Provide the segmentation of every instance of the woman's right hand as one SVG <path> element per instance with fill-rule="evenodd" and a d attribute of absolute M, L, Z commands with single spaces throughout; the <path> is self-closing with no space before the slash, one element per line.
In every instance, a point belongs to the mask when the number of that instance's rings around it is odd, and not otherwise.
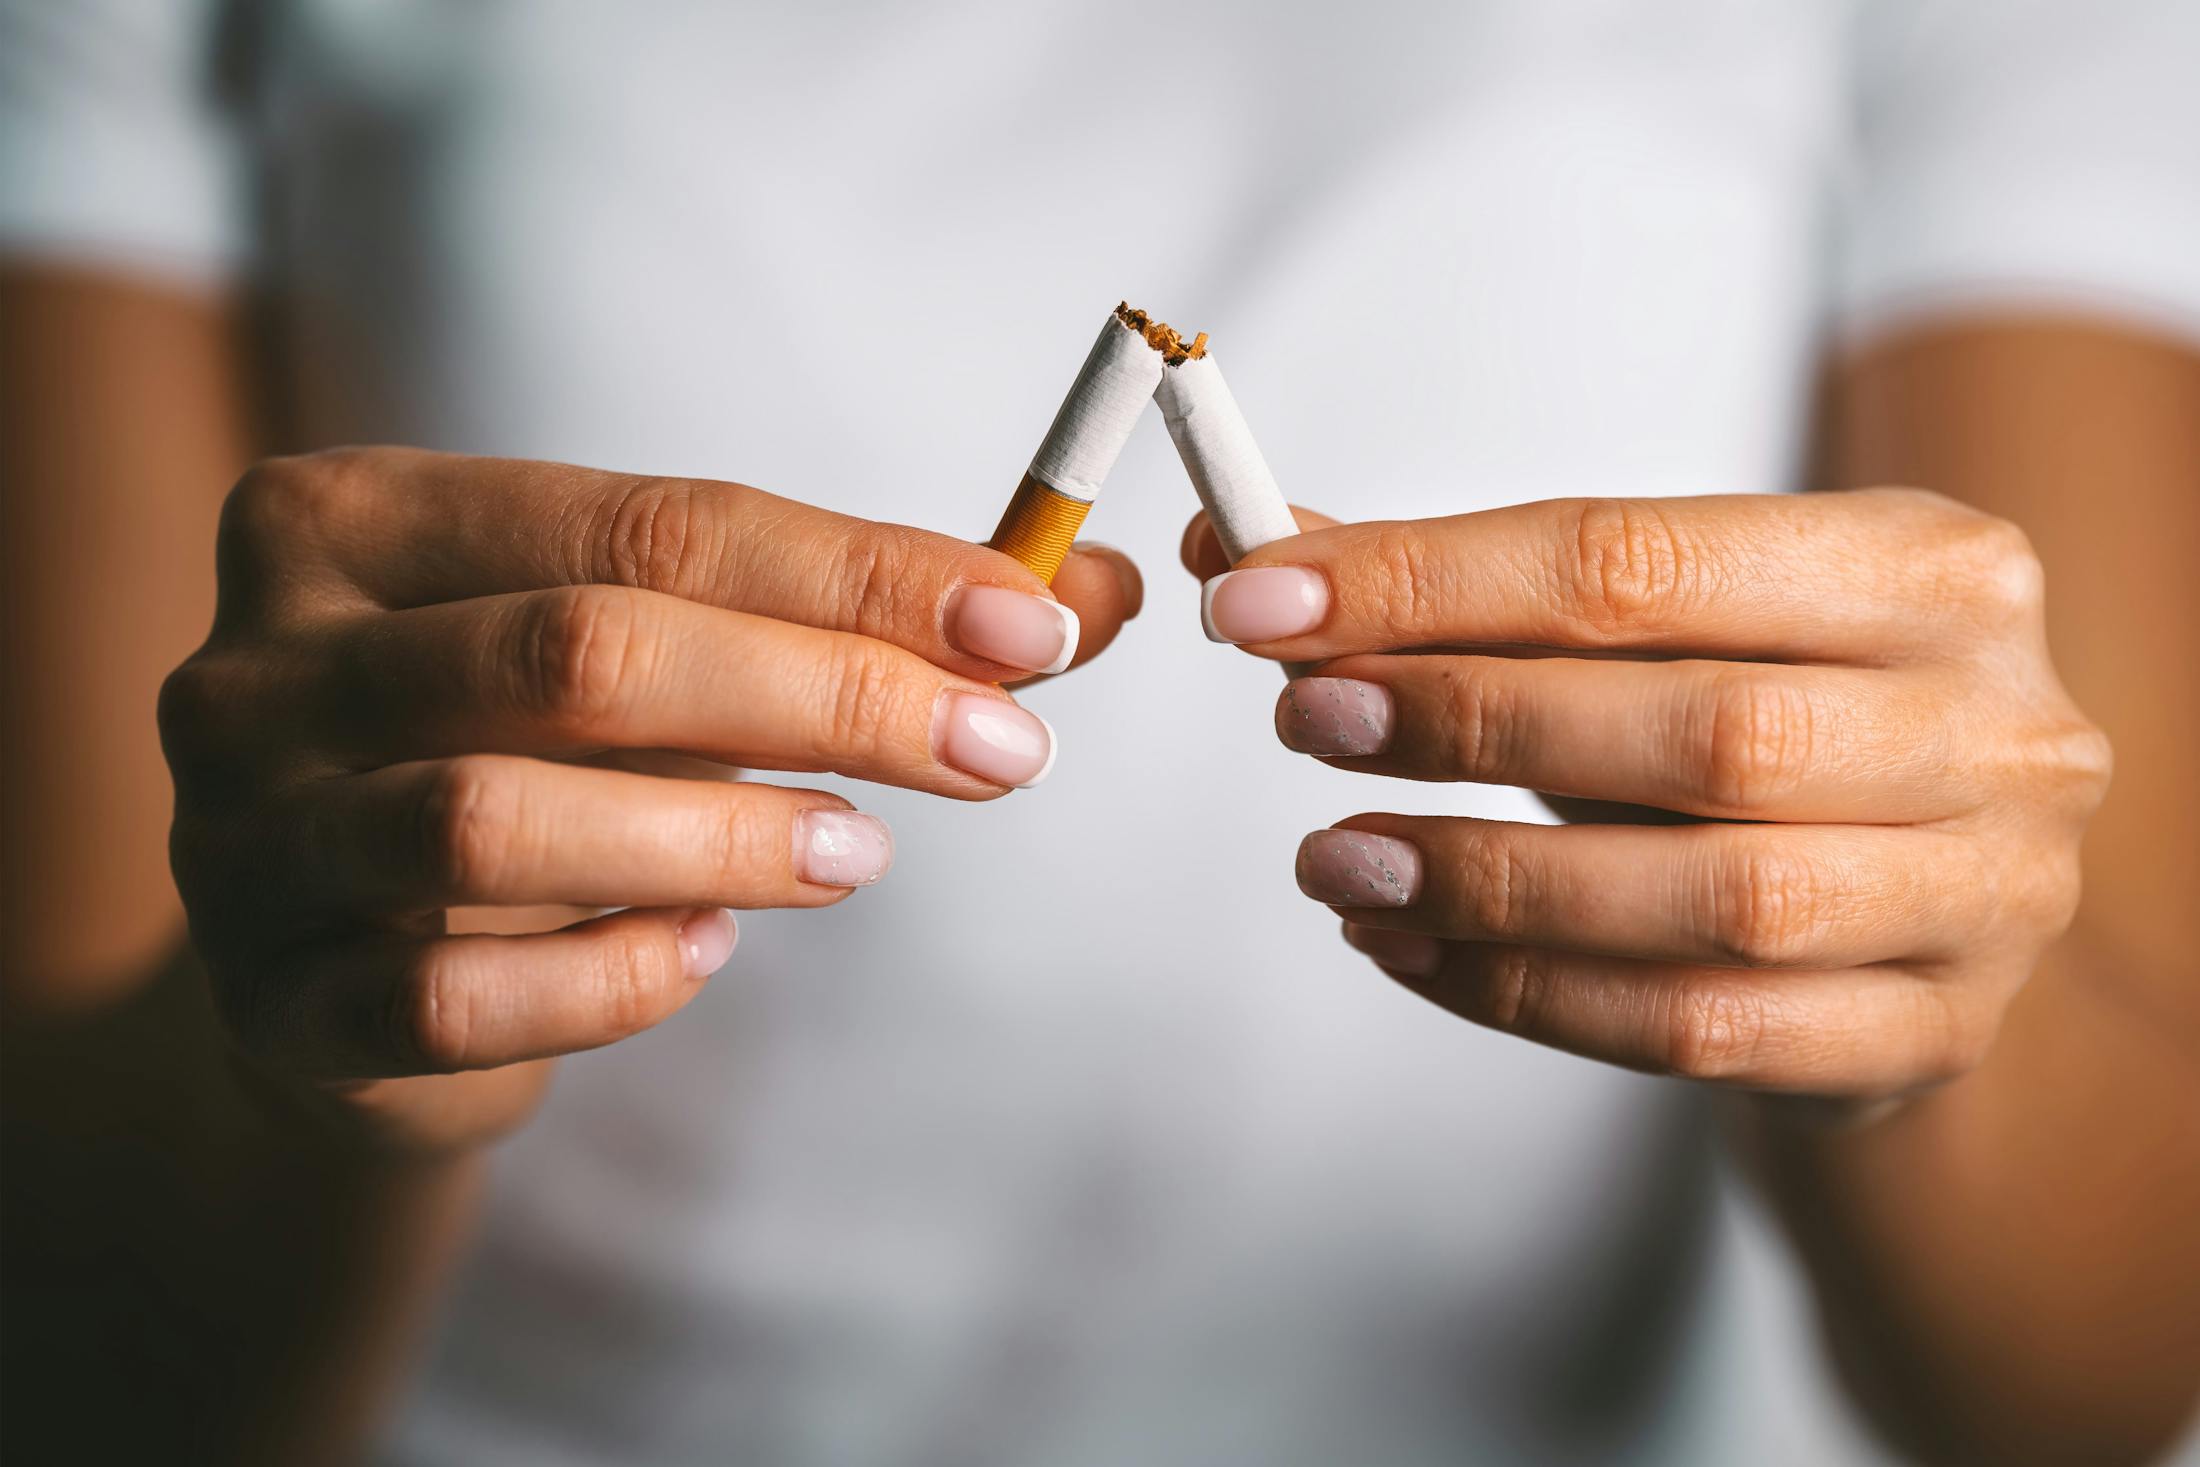
<path fill-rule="evenodd" d="M 944 536 L 840 516 L 736 485 L 393 449 L 349 449 L 264 463 L 231 492 L 219 542 L 220 603 L 210 639 L 167 680 L 159 720 L 177 788 L 172 863 L 223 1019 L 256 1069 L 288 1078 L 398 1147 L 451 1148 L 493 1135 L 522 1118 L 542 1084 L 544 1058 L 611 1043 L 681 1008 L 732 950 L 734 908 L 824 906 L 884 874 L 892 848 L 886 826 L 825 792 L 634 772 L 667 751 L 738 767 L 825 772 L 980 801 L 1038 781 L 1054 762 L 1053 732 L 995 686 L 1093 656 L 1139 608 L 1138 572 L 1111 550 L 1074 555 L 1049 589 L 1008 556 Z M 451 908 L 543 905 L 625 908 L 547 933 L 453 933 Z"/>

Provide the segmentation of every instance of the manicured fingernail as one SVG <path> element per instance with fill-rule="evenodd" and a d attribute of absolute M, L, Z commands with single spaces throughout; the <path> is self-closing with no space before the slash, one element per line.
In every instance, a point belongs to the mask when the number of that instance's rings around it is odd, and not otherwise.
<path fill-rule="evenodd" d="M 1046 721 L 1009 701 L 971 693 L 950 692 L 942 696 L 935 718 L 934 745 L 942 762 L 981 779 L 1016 788 L 1028 788 L 1041 782 L 1053 768 L 1056 749 L 1055 735 Z"/>
<path fill-rule="evenodd" d="M 877 817 L 846 811 L 814 809 L 803 812 L 795 822 L 795 868 L 800 879 L 818 885 L 849 887 L 869 885 L 883 878 L 893 861 L 893 840 L 889 826 Z"/>
<path fill-rule="evenodd" d="M 1368 927 L 1348 922 L 1343 925 L 1343 937 L 1347 943 L 1382 967 L 1411 976 L 1424 977 L 1434 974 L 1442 964 L 1443 950 L 1438 940 L 1423 934 Z"/>
<path fill-rule="evenodd" d="M 1325 578 L 1311 569 L 1286 566 L 1230 571 L 1206 581 L 1202 588 L 1202 618 L 1207 636 L 1213 641 L 1239 644 L 1272 640 L 1302 634 L 1320 625 L 1327 613 L 1330 598 Z"/>
<path fill-rule="evenodd" d="M 677 930 L 676 939 L 686 977 L 693 982 L 708 978 L 726 963 L 735 947 L 737 936 L 735 919 L 730 911 L 723 909 L 703 909 L 692 914 Z"/>
<path fill-rule="evenodd" d="M 1300 677 L 1288 682 L 1275 708 L 1275 725 L 1280 741 L 1293 750 L 1319 756 L 1361 756 L 1378 754 L 1389 745 L 1395 705 L 1386 687 L 1352 678 Z"/>
<path fill-rule="evenodd" d="M 1299 849 L 1295 874 L 1303 894 L 1330 905 L 1354 907 L 1406 907 L 1418 897 L 1421 878 L 1421 860 L 1418 848 L 1405 841 L 1358 831 L 1331 829 L 1308 834 Z"/>
<path fill-rule="evenodd" d="M 946 614 L 946 637 L 960 651 L 1011 667 L 1044 674 L 1065 671 L 1076 654 L 1080 629 L 1077 614 L 1060 602 L 999 587 L 974 585 L 960 588 L 951 599 Z"/>

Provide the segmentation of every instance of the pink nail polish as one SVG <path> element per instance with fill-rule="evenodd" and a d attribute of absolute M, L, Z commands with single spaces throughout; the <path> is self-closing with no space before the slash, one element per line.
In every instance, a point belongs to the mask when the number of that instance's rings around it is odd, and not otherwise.
<path fill-rule="evenodd" d="M 1202 620 L 1208 637 L 1214 641 L 1240 644 L 1273 640 L 1303 634 L 1319 626 L 1327 614 L 1330 597 L 1325 579 L 1312 569 L 1288 567 L 1262 567 L 1226 572 L 1205 582 L 1202 588 Z"/>
<path fill-rule="evenodd" d="M 1280 740 L 1292 750 L 1319 756 L 1366 756 L 1382 752 L 1389 745 L 1394 715 L 1393 697 L 1384 686 L 1355 679 L 1304 676 L 1288 682 L 1275 708 L 1275 726 Z"/>
<path fill-rule="evenodd" d="M 704 909 L 696 912 L 684 921 L 677 930 L 676 941 L 682 959 L 684 975 L 691 981 L 700 981 L 709 977 L 725 964 L 734 949 L 737 939 L 737 927 L 732 913 L 724 909 Z"/>
<path fill-rule="evenodd" d="M 877 817 L 847 811 L 815 809 L 803 812 L 795 821 L 795 870 L 800 879 L 818 885 L 852 887 L 873 884 L 884 876 L 894 860 L 891 829 Z"/>
<path fill-rule="evenodd" d="M 1050 675 L 1065 670 L 1075 656 L 1080 632 L 1079 620 L 1073 610 L 1053 600 L 994 586 L 973 585 L 960 588 L 949 602 L 944 630 L 950 643 L 965 653 L 1019 669 Z"/>
<path fill-rule="evenodd" d="M 1053 768 L 1056 749 L 1054 732 L 1044 720 L 1009 701 L 966 692 L 950 692 L 942 696 L 935 718 L 934 743 L 940 761 L 978 778 L 1014 788 L 1028 788 L 1041 782 Z"/>
<path fill-rule="evenodd" d="M 1433 975 L 1443 964 L 1443 948 L 1437 939 L 1421 934 L 1369 927 L 1347 922 L 1342 928 L 1345 942 L 1381 967 L 1410 976 L 1423 977 Z"/>
<path fill-rule="evenodd" d="M 1303 894 L 1330 905 L 1353 907 L 1407 907 L 1418 897 L 1421 880 L 1421 860 L 1419 850 L 1407 841 L 1357 831 L 1332 829 L 1309 834 L 1302 842 L 1297 858 L 1296 875 Z"/>

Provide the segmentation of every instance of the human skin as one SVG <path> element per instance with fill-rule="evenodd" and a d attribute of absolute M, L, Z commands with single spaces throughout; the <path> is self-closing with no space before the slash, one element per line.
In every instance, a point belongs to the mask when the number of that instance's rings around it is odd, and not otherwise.
<path fill-rule="evenodd" d="M 838 797 L 727 771 L 828 771 L 965 800 L 998 799 L 1054 765 L 1053 734 L 999 687 L 1074 653 L 1089 660 L 1139 608 L 1136 568 L 1106 548 L 1072 555 L 1049 588 L 1009 557 L 945 536 L 830 514 L 744 486 L 382 448 L 267 459 L 246 471 L 241 338 L 228 307 L 97 277 L 14 269 L 3 280 L 10 620 L 6 1084 L 9 1445 L 75 1460 L 331 1461 L 361 1443 L 466 1224 L 484 1145 L 526 1120 L 559 1054 L 617 1041 L 688 1002 L 734 944 L 733 907 L 823 908 L 887 874 L 891 834 Z M 192 930 L 180 952 L 175 888 L 151 874 L 168 813 L 156 790 L 155 695 L 176 793 L 169 847 Z"/>
<path fill-rule="evenodd" d="M 213 566 L 174 547 L 212 544 L 222 497 L 266 441 L 244 428 L 252 369 L 229 306 L 110 279 L 22 269 L 0 278 L 9 612 L 8 677 L 5 1065 L 6 1413 L 10 1445 L 57 1460 L 335 1461 L 366 1434 L 466 1228 L 481 1138 L 522 1119 L 547 1064 L 387 1081 L 350 1096 L 234 1062 L 193 953 L 177 948 L 181 908 L 166 873 L 166 778 L 150 715 L 160 680 L 200 642 L 213 607 Z M 2192 1235 L 2200 1233 L 2195 1134 L 2190 836 L 2200 812 L 2184 746 L 2200 713 L 2194 544 L 2200 391 L 2189 354 L 2127 330 L 2007 321 L 1906 333 L 1837 366 L 1823 421 L 1828 484 L 1924 483 L 2026 526 L 2048 573 L 2048 637 L 2073 700 L 2116 742 L 2118 783 L 2092 825 L 2080 917 L 2011 1002 L 1983 1064 L 1869 1125 L 1827 1131 L 1788 1124 L 1784 1107 L 1742 1097 L 1734 1132 L 1796 1227 L 1845 1369 L 1865 1401 L 1923 1455 L 1952 1461 L 2135 1460 L 2168 1430 L 2200 1372 Z M 1137 601 L 1120 560 L 1074 556 L 1054 586 L 1083 615 L 1088 655 Z"/>
<path fill-rule="evenodd" d="M 1826 484 L 1937 484 L 1813 495 L 1551 502 L 1433 520 L 1333 526 L 1318 516 L 1229 569 L 1202 519 L 1187 529 L 1185 561 L 1209 585 L 1209 633 L 1300 669 L 1273 712 L 1283 742 L 1343 769 L 1410 779 L 1506 783 L 1542 792 L 1575 822 L 1553 826 L 1369 812 L 1308 836 L 1297 856 L 1300 887 L 1344 918 L 1344 938 L 1404 986 L 1467 1020 L 1594 1058 L 1733 1091 L 1733 1138 L 1780 1206 L 1814 1274 L 1830 1343 L 1849 1382 L 1894 1438 L 1923 1458 L 1951 1461 L 2145 1461 L 2190 1417 L 2200 1376 L 2200 1012 L 2190 846 L 2199 789 L 2186 746 L 2200 691 L 2200 609 L 2187 563 L 2200 542 L 2200 362 L 2184 347 L 2083 321 L 1989 321 L 1919 328 L 1836 364 L 1828 395 Z M 2110 734 L 2120 751 L 2117 799 L 2083 840 L 2108 787 Z"/>

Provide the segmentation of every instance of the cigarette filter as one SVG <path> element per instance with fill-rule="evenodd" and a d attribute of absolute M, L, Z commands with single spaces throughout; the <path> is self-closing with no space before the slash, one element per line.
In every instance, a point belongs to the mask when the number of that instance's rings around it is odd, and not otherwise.
<path fill-rule="evenodd" d="M 1298 533 L 1296 522 L 1213 356 L 1200 352 L 1166 364 L 1155 394 L 1176 449 L 1213 524 L 1226 555 L 1233 564 L 1256 547 Z"/>
<path fill-rule="evenodd" d="M 1173 331 L 1123 303 L 1110 315 L 989 542 L 1050 582 L 1066 555 L 1103 482 L 1161 378 L 1166 353 L 1186 351 Z"/>

